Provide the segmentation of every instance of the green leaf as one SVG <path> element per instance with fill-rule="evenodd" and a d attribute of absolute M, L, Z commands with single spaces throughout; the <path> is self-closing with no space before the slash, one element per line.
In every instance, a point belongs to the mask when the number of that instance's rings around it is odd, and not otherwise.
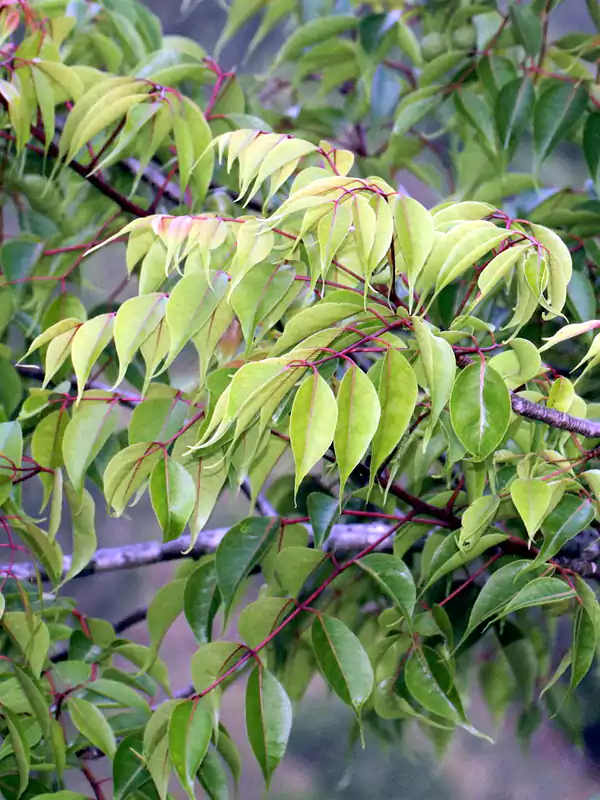
<path fill-rule="evenodd" d="M 499 616 L 505 616 L 511 613 L 527 608 L 551 604 L 575 597 L 577 593 L 564 580 L 551 577 L 540 577 L 532 581 L 519 591 L 499 613 Z"/>
<path fill-rule="evenodd" d="M 570 652 L 571 660 L 571 670 L 569 692 L 571 692 L 579 685 L 594 663 L 599 636 L 593 619 L 584 606 L 580 605 L 577 609 L 574 622 L 573 639 Z"/>
<path fill-rule="evenodd" d="M 567 542 L 587 527 L 592 521 L 594 517 L 594 509 L 590 500 L 570 494 L 566 494 L 559 503 L 544 520 L 542 524 L 543 541 L 540 547 L 539 553 L 533 563 L 535 565 L 542 564 L 555 556 Z"/>
<path fill-rule="evenodd" d="M 284 547 L 276 556 L 274 564 L 274 574 L 278 583 L 286 593 L 293 597 L 298 596 L 307 579 L 320 567 L 326 562 L 327 557 L 321 550 L 309 548 L 304 546 L 292 546 Z"/>
<path fill-rule="evenodd" d="M 316 549 L 321 549 L 328 538 L 331 532 L 332 527 L 339 516 L 339 504 L 335 497 L 318 492 L 314 492 L 309 495 L 307 500 L 308 512 L 313 533 L 314 545 Z"/>
<path fill-rule="evenodd" d="M 487 495 L 476 499 L 466 510 L 461 520 L 461 529 L 459 533 L 458 546 L 461 551 L 468 552 L 478 541 L 492 523 L 496 515 L 500 504 L 500 500 L 497 496 L 491 495 Z"/>
<path fill-rule="evenodd" d="M 484 535 L 466 552 L 460 552 L 453 536 L 447 536 L 435 553 L 430 564 L 429 571 L 432 575 L 427 582 L 426 589 L 438 580 L 448 574 L 465 566 L 472 561 L 489 550 L 507 539 L 506 534 L 494 533 Z"/>
<path fill-rule="evenodd" d="M 134 708 L 140 710 L 150 717 L 150 709 L 146 701 L 143 696 L 130 686 L 119 681 L 106 678 L 99 678 L 86 685 L 87 691 L 102 696 L 111 700 L 126 708 Z"/>
<path fill-rule="evenodd" d="M 286 752 L 292 722 L 292 706 L 288 696 L 281 684 L 268 670 L 257 665 L 249 677 L 246 690 L 246 726 L 251 747 L 268 787 L 273 773 Z"/>
<path fill-rule="evenodd" d="M 393 600 L 404 615 L 410 620 L 413 616 L 416 599 L 416 589 L 411 572 L 401 559 L 393 555 L 378 553 L 373 553 L 358 561 L 358 566 L 367 572 L 387 595 Z"/>
<path fill-rule="evenodd" d="M 302 481 L 307 474 L 323 456 L 331 444 L 335 433 L 338 413 L 337 404 L 331 388 L 318 373 L 312 372 L 302 383 L 297 393 L 292 407 L 290 423 L 290 436 L 296 471 L 295 486 L 296 494 Z"/>
<path fill-rule="evenodd" d="M 380 422 L 381 408 L 377 392 L 371 381 L 359 367 L 351 366 L 346 372 L 340 386 L 337 399 L 338 411 L 334 438 L 335 452 L 340 475 L 340 483 L 339 494 L 342 499 L 345 485 L 350 475 L 366 453 Z"/>
<path fill-rule="evenodd" d="M 115 736 L 107 720 L 97 707 L 91 703 L 80 698 L 70 697 L 68 701 L 68 708 L 71 719 L 76 728 L 87 740 L 110 758 L 113 759 L 116 751 L 116 743 Z"/>
<path fill-rule="evenodd" d="M 6 611 L 0 621 L 0 625 L 3 629 L 14 641 L 22 652 L 35 678 L 39 678 L 47 657 L 50 641 L 50 636 L 46 624 L 36 615 L 20 611 Z"/>
<path fill-rule="evenodd" d="M 94 365 L 103 351 L 112 339 L 114 326 L 114 314 L 104 314 L 83 323 L 77 330 L 71 344 L 71 358 L 78 385 L 78 400 L 82 397 L 87 380 Z"/>
<path fill-rule="evenodd" d="M 513 29 L 518 42 L 523 46 L 527 55 L 534 57 L 537 56 L 542 46 L 543 37 L 542 24 L 540 17 L 536 14 L 530 6 L 511 4 L 509 14 Z"/>
<path fill-rule="evenodd" d="M 463 640 L 479 625 L 486 620 L 497 615 L 503 607 L 529 583 L 536 577 L 527 570 L 531 562 L 524 560 L 515 560 L 495 571 L 490 577 L 476 599 L 471 611 L 467 628 L 464 635 Z"/>
<path fill-rule="evenodd" d="M 169 353 L 161 370 L 162 372 L 171 363 L 187 343 L 207 324 L 225 293 L 228 285 L 227 275 L 220 273 L 212 276 L 212 283 L 208 282 L 207 277 L 203 274 L 190 274 L 183 277 L 176 285 L 170 295 L 166 309 L 166 319 L 170 337 Z"/>
<path fill-rule="evenodd" d="M 95 530 L 95 505 L 92 497 L 86 490 L 81 499 L 67 483 L 65 493 L 70 507 L 72 526 L 72 536 L 73 540 L 70 566 L 63 580 L 63 584 L 69 581 L 81 572 L 94 556 L 97 546 L 97 538 Z"/>
<path fill-rule="evenodd" d="M 380 419 L 372 444 L 371 469 L 371 484 L 373 484 L 378 471 L 384 462 L 397 446 L 407 429 L 417 401 L 418 389 L 416 378 L 413 369 L 401 353 L 391 347 L 386 353 L 380 365 L 376 363 L 368 374 L 375 379 L 381 411 Z"/>
<path fill-rule="evenodd" d="M 194 508 L 196 492 L 194 482 L 186 469 L 165 453 L 163 458 L 159 460 L 154 468 L 150 478 L 150 496 L 154 512 L 163 533 L 163 541 L 168 542 L 177 539 L 182 535 Z"/>
<path fill-rule="evenodd" d="M 585 123 L 583 135 L 583 148 L 585 157 L 587 162 L 597 195 L 600 195 L 600 112 L 588 115 Z"/>
<path fill-rule="evenodd" d="M 568 136 L 573 127 L 579 122 L 586 109 L 588 98 L 588 92 L 582 84 L 575 84 L 564 82 L 558 82 L 550 84 L 542 91 L 537 100 L 534 111 L 533 128 L 533 135 L 537 166 L 539 166 L 562 139 Z"/>
<path fill-rule="evenodd" d="M 50 739 L 52 718 L 50 714 L 49 705 L 39 682 L 30 676 L 14 662 L 12 666 L 19 684 L 33 711 L 44 737 Z"/>
<path fill-rule="evenodd" d="M 150 647 L 142 671 L 148 671 L 155 661 L 161 644 L 167 632 L 183 610 L 185 588 L 187 580 L 186 578 L 177 578 L 158 589 L 148 607 L 147 624 L 150 637 Z"/>
<path fill-rule="evenodd" d="M 257 649 L 285 617 L 284 610 L 292 611 L 293 605 L 289 599 L 276 597 L 262 597 L 246 606 L 240 614 L 238 621 L 238 631 L 242 639 L 250 648 Z"/>
<path fill-rule="evenodd" d="M 108 401 L 88 399 L 92 397 L 98 398 L 101 394 L 97 391 L 91 391 L 88 398 L 84 393 L 84 399 L 75 410 L 71 419 L 65 429 L 62 444 L 62 453 L 67 472 L 77 495 L 82 496 L 86 472 L 104 446 L 115 429 L 118 419 L 118 407 L 116 403 Z"/>
<path fill-rule="evenodd" d="M 195 796 L 194 789 L 195 776 L 207 752 L 213 729 L 213 723 L 210 715 L 205 708 L 198 704 L 198 701 L 190 700 L 179 704 L 175 707 L 170 717 L 168 730 L 169 744 L 169 754 L 179 781 L 189 797 L 194 800 Z"/>
<path fill-rule="evenodd" d="M 461 442 L 477 461 L 482 461 L 501 444 L 507 431 L 511 416 L 511 406 L 509 393 L 505 383 L 498 373 L 485 362 L 478 364 L 472 364 L 461 372 L 455 381 L 450 400 L 450 413 L 453 427 L 457 436 Z"/>
<path fill-rule="evenodd" d="M 439 105 L 440 86 L 436 85 L 420 88 L 404 96 L 399 103 L 394 122 L 394 134 L 398 136 L 407 132 L 434 109 Z"/>
<path fill-rule="evenodd" d="M 0 422 L 0 505 L 10 496 L 12 486 L 12 479 L 14 468 L 21 465 L 23 450 L 23 438 L 21 426 L 17 421 L 13 422 Z"/>
<path fill-rule="evenodd" d="M 497 96 L 495 110 L 495 119 L 499 137 L 503 148 L 511 155 L 532 118 L 535 100 L 535 91 L 532 81 L 526 77 L 512 81 L 503 86 Z"/>
<path fill-rule="evenodd" d="M 152 293 L 131 298 L 123 303 L 116 314 L 114 329 L 114 340 L 119 361 L 119 373 L 114 385 L 119 385 L 123 380 L 128 367 L 136 352 L 164 318 L 167 305 L 167 296 L 159 293 Z"/>
<path fill-rule="evenodd" d="M 417 201 L 404 195 L 399 195 L 396 201 L 395 210 L 395 227 L 400 252 L 403 257 L 410 288 L 414 287 L 432 248 L 434 240 L 434 225 L 431 213 Z"/>
<path fill-rule="evenodd" d="M 439 684 L 422 652 L 415 650 L 407 661 L 404 671 L 406 686 L 411 695 L 425 708 L 438 716 L 456 723 L 461 721 L 461 713 Z"/>
<path fill-rule="evenodd" d="M 274 60 L 273 69 L 283 62 L 297 59 L 305 48 L 323 41 L 337 37 L 341 34 L 356 28 L 358 23 L 356 17 L 347 15 L 337 15 L 335 16 L 321 16 L 295 30 L 293 34 L 287 39 Z"/>
<path fill-rule="evenodd" d="M 31 758 L 31 751 L 20 718 L 4 707 L 2 713 L 8 729 L 8 734 L 16 762 L 19 778 L 19 791 L 17 796 L 19 796 L 24 792 L 28 785 L 30 780 Z"/>
<path fill-rule="evenodd" d="M 187 580 L 184 593 L 184 611 L 186 619 L 195 637 L 199 644 L 205 644 L 212 640 L 212 628 L 214 620 L 220 605 L 220 595 L 217 584 L 217 577 L 214 559 L 201 562 Z"/>
<path fill-rule="evenodd" d="M 203 789 L 211 800 L 228 800 L 229 796 L 227 776 L 223 767 L 217 755 L 213 750 L 209 750 L 204 759 L 198 773 L 198 778 Z M 219 738 L 219 742 L 223 735 L 221 731 Z"/>
<path fill-rule="evenodd" d="M 553 495 L 552 489 L 548 483 L 538 478 L 524 479 L 519 478 L 512 483 L 510 487 L 511 498 L 526 528 L 529 538 L 533 539 L 540 527 L 549 509 Z"/>
<path fill-rule="evenodd" d="M 279 521 L 267 518 L 249 518 L 234 526 L 229 530 L 217 547 L 215 561 L 218 585 L 223 601 L 226 618 L 231 610 L 231 604 L 240 585 L 261 560 L 274 540 L 279 530 Z"/>
<path fill-rule="evenodd" d="M 113 764 L 113 791 L 115 800 L 126 800 L 138 790 L 151 779 L 142 759 L 143 741 L 140 735 L 136 733 L 126 737 L 120 742 L 115 754 Z"/>
<path fill-rule="evenodd" d="M 431 400 L 431 409 L 427 431 L 423 444 L 425 448 L 439 417 L 450 398 L 456 370 L 456 364 L 451 345 L 444 340 L 434 335 L 423 320 L 414 318 L 413 323 L 422 364 L 426 378 Z"/>
<path fill-rule="evenodd" d="M 332 690 L 359 715 L 362 707 L 369 698 L 373 689 L 374 677 L 370 661 L 359 640 L 351 630 L 341 621 L 332 617 L 321 615 L 314 619 L 311 629 L 312 642 L 317 661 L 323 675 Z"/>
<path fill-rule="evenodd" d="M 126 506 L 133 494 L 145 484 L 155 466 L 163 456 L 161 448 L 151 443 L 140 443 L 128 447 L 118 452 L 110 461 L 104 473 L 104 492 L 107 502 L 112 505 L 116 516 L 123 514 Z"/>

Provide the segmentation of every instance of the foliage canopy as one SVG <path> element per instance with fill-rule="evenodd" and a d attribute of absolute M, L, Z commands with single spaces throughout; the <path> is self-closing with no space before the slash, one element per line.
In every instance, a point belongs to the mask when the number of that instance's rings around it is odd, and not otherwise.
<path fill-rule="evenodd" d="M 316 672 L 356 715 L 355 737 L 367 724 L 389 741 L 414 721 L 443 748 L 456 726 L 486 737 L 471 725 L 466 706 L 473 669 L 496 721 L 512 701 L 520 703 L 520 732 L 533 732 L 545 707 L 577 738 L 577 688 L 592 666 L 600 633 L 593 541 L 600 522 L 600 405 L 596 401 L 600 356 L 596 296 L 600 258 L 600 94 L 594 65 L 600 55 L 598 6 L 589 0 L 590 33 L 551 34 L 561 2 L 460 2 L 233 0 L 215 57 L 187 38 L 163 35 L 158 19 L 135 0 L 0 0 L 2 241 L 0 257 L 0 524 L 4 537 L 0 609 L 0 790 L 5 798 L 81 798 L 68 789 L 73 770 L 83 771 L 97 800 L 104 794 L 90 766 L 95 758 L 111 759 L 114 798 L 166 798 L 175 778 L 189 796 L 227 797 L 228 772 L 239 781 L 240 756 L 218 713 L 221 694 L 245 674 L 248 739 L 268 784 L 286 749 L 294 710 Z M 69 582 L 92 573 L 175 558 L 182 560 L 147 608 L 149 647 L 125 639 L 126 625 L 84 616 L 68 596 Z M 148 493 L 157 522 L 155 543 L 99 550 L 94 525 L 98 493 L 117 517 Z M 219 66 L 219 51 L 248 24 L 255 25 L 252 52 L 276 29 L 285 40 L 265 75 L 237 74 Z M 197 640 L 189 690 L 172 686 L 159 649 L 170 627 L 182 613 Z M 225 532 L 206 528 L 220 496 L 241 488 L 250 498 L 249 516 Z M 557 157 L 582 152 L 587 171 L 579 186 L 557 186 Z M 110 293 L 97 304 L 90 289 L 97 251 L 115 262 Z M 199 364 L 193 376 L 177 367 L 191 351 Z M 64 530 L 72 531 L 68 558 L 63 553 Z"/>

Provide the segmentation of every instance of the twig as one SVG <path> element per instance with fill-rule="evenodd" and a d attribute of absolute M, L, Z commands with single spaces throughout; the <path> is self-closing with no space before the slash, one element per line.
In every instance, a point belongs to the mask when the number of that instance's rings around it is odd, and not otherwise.
<path fill-rule="evenodd" d="M 513 411 L 523 417 L 544 423 L 552 427 L 580 434 L 588 438 L 600 438 L 600 423 L 594 421 L 581 418 L 540 405 L 513 393 L 510 397 Z"/>

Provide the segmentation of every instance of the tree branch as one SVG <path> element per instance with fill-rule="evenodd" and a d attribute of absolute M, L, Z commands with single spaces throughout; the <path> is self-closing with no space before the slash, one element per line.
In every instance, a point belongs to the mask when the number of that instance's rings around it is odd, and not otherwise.
<path fill-rule="evenodd" d="M 111 548 L 98 549 L 92 560 L 77 577 L 82 577 L 105 572 L 110 572 L 153 564 L 162 563 L 187 557 L 196 558 L 214 551 L 230 528 L 219 528 L 205 531 L 199 536 L 191 551 L 185 552 L 190 547 L 190 536 L 185 536 L 167 543 L 149 541 L 137 544 Z M 340 552 L 350 552 L 362 548 L 377 540 L 389 528 L 389 524 L 366 524 L 334 525 L 328 541 L 328 548 Z M 7 572 L 17 580 L 36 581 L 36 566 L 32 563 L 20 563 L 0 566 L 0 571 Z M 65 556 L 63 560 L 63 575 L 67 573 L 71 564 L 71 556 Z M 41 578 L 46 581 L 49 577 L 41 570 Z"/>
<path fill-rule="evenodd" d="M 99 549 L 86 567 L 75 577 L 80 578 L 95 574 L 117 571 L 186 558 L 196 558 L 214 551 L 230 528 L 219 528 L 202 532 L 188 553 L 191 538 L 187 535 L 166 543 L 148 541 L 132 545 Z M 378 541 L 390 528 L 389 523 L 334 525 L 326 546 L 327 550 L 340 554 L 360 551 Z M 586 578 L 600 579 L 600 572 L 594 560 L 595 550 L 591 558 L 558 556 L 552 561 Z M 18 580 L 35 582 L 39 574 L 43 580 L 48 580 L 47 574 L 33 563 L 25 562 L 11 565 L 0 565 L 0 572 L 8 574 Z M 119 623 L 121 631 L 145 619 L 145 609 L 138 609 Z M 63 560 L 63 575 L 67 574 L 71 564 L 71 556 L 65 556 Z M 378 549 L 389 549 L 389 542 L 385 541 Z M 506 545 L 510 551 L 510 542 Z M 406 518 L 399 517 L 399 522 Z M 306 529 L 311 532 L 310 525 Z M 435 527 L 432 520 L 431 527 Z"/>
<path fill-rule="evenodd" d="M 523 417 L 544 423 L 552 427 L 580 434 L 588 438 L 600 438 L 600 423 L 572 416 L 566 413 L 551 409 L 526 399 L 514 393 L 510 397 L 513 411 Z"/>

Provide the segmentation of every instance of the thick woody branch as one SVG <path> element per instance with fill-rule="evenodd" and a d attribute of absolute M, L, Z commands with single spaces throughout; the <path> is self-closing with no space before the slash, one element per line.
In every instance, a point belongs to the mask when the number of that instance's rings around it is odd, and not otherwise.
<path fill-rule="evenodd" d="M 551 409 L 526 399 L 516 394 L 511 394 L 512 408 L 514 412 L 526 418 L 544 423 L 552 427 L 568 431 L 582 435 L 588 438 L 600 438 L 600 423 L 594 421 L 572 416 L 566 413 Z"/>

